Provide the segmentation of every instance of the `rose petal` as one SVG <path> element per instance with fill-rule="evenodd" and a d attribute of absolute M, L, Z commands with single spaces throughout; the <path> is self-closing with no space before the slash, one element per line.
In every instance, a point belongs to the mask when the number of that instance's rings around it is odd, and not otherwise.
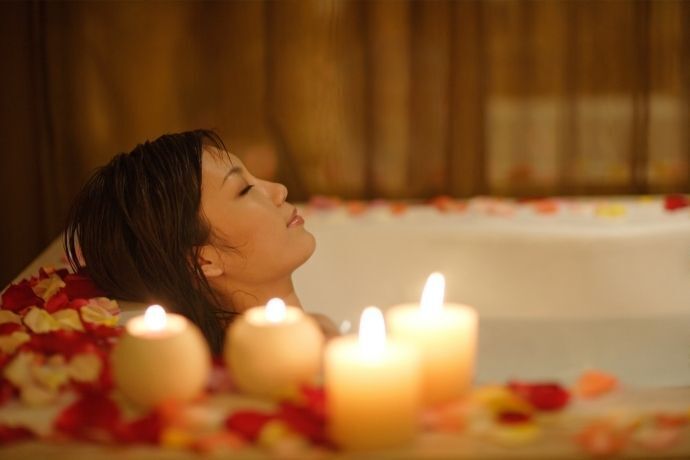
<path fill-rule="evenodd" d="M 66 284 L 59 275 L 53 274 L 42 280 L 33 286 L 33 290 L 36 295 L 40 297 L 45 301 L 47 301 L 67 285 Z"/>
<path fill-rule="evenodd" d="M 492 413 L 496 414 L 507 411 L 526 413 L 531 413 L 534 409 L 526 400 L 519 396 L 514 392 L 507 388 L 502 386 L 487 386 L 477 389 L 473 394 L 473 399 L 483 406 L 488 408 Z"/>
<path fill-rule="evenodd" d="M 524 423 L 528 423 L 532 422 L 533 418 L 531 414 L 526 413 L 522 412 L 516 412 L 508 411 L 506 412 L 502 412 L 498 414 L 497 419 L 498 423 L 506 425 L 518 425 Z"/>
<path fill-rule="evenodd" d="M 664 199 L 664 208 L 668 211 L 674 211 L 685 208 L 690 206 L 690 199 L 686 195 L 676 194 L 671 195 L 667 195 Z"/>
<path fill-rule="evenodd" d="M 9 310 L 0 310 L 0 324 L 8 324 L 12 323 L 17 324 L 21 324 L 21 317 L 15 313 Z"/>
<path fill-rule="evenodd" d="M 33 335 L 24 347 L 27 351 L 31 351 L 43 355 L 49 355 L 58 354 L 62 355 L 66 358 L 70 358 L 76 354 L 83 352 L 93 351 L 94 349 L 98 349 L 98 344 L 96 344 L 91 336 L 75 331 L 60 330 L 49 333 Z"/>
<path fill-rule="evenodd" d="M 225 425 L 227 429 L 237 433 L 252 443 L 256 440 L 264 425 L 275 418 L 274 415 L 253 411 L 239 411 L 230 415 L 226 420 Z"/>
<path fill-rule="evenodd" d="M 69 381 L 69 375 L 64 360 L 60 355 L 58 360 L 53 360 L 53 362 L 47 361 L 41 364 L 35 362 L 30 366 L 33 379 L 36 382 L 41 386 L 50 390 L 58 390 Z"/>
<path fill-rule="evenodd" d="M 658 426 L 663 427 L 673 427 L 675 428 L 684 426 L 690 423 L 690 415 L 681 413 L 659 413 L 654 416 L 656 422 Z"/>
<path fill-rule="evenodd" d="M 67 295 L 63 289 L 61 291 L 52 296 L 44 305 L 45 310 L 51 313 L 67 308 L 69 304 L 69 299 Z"/>
<path fill-rule="evenodd" d="M 540 427 L 534 423 L 520 423 L 522 424 L 510 425 L 497 425 L 490 432 L 489 440 L 503 446 L 516 446 L 528 444 L 533 442 L 540 438 L 542 431 Z"/>
<path fill-rule="evenodd" d="M 95 382 L 100 376 L 103 366 L 102 360 L 96 355 L 92 353 L 81 353 L 74 356 L 70 361 L 67 370 L 70 377 L 75 380 L 81 382 Z"/>
<path fill-rule="evenodd" d="M 1 324 L 0 325 L 0 336 L 4 335 L 8 335 L 18 331 L 22 331 L 24 329 L 22 325 L 21 324 L 13 323 L 3 323 Z"/>
<path fill-rule="evenodd" d="M 282 403 L 277 417 L 295 432 L 317 444 L 323 444 L 328 443 L 328 437 L 325 429 L 326 425 L 325 420 L 317 414 L 311 411 L 307 408 L 297 406 L 291 403 Z"/>
<path fill-rule="evenodd" d="M 117 301 L 106 297 L 98 297 L 92 298 L 88 301 L 88 304 L 96 306 L 106 311 L 113 316 L 118 316 L 121 311 L 119 305 Z"/>
<path fill-rule="evenodd" d="M 79 274 L 68 274 L 64 279 L 66 286 L 65 288 L 68 296 L 70 299 L 81 298 L 87 299 L 104 296 L 104 292 L 97 287 L 89 277 Z"/>
<path fill-rule="evenodd" d="M 171 449 L 180 450 L 187 449 L 193 446 L 194 441 L 194 434 L 177 426 L 171 426 L 162 429 L 158 442 L 164 449 Z"/>
<path fill-rule="evenodd" d="M 649 451 L 661 451 L 669 448 L 676 444 L 681 439 L 681 431 L 678 427 L 660 426 L 653 424 L 647 424 L 634 431 L 633 440 L 639 446 Z"/>
<path fill-rule="evenodd" d="M 157 444 L 161 441 L 162 434 L 164 429 L 164 420 L 157 411 L 153 411 L 148 414 L 140 418 L 128 423 L 122 423 L 117 429 L 115 433 L 116 439 L 121 442 L 132 443 Z"/>
<path fill-rule="evenodd" d="M 97 304 L 90 303 L 80 308 L 81 317 L 83 322 L 95 325 L 103 325 L 111 327 L 116 326 L 118 322 L 118 317 L 113 315 L 112 313 L 105 308 Z"/>
<path fill-rule="evenodd" d="M 581 375 L 576 384 L 574 390 L 578 395 L 584 398 L 595 398 L 603 395 L 615 390 L 618 386 L 619 382 L 615 376 L 596 370 L 592 370 L 586 372 Z"/>
<path fill-rule="evenodd" d="M 281 440 L 291 435 L 290 430 L 287 424 L 279 420 L 273 419 L 264 424 L 257 438 L 257 443 L 264 447 L 271 447 L 278 443 Z"/>
<path fill-rule="evenodd" d="M 25 325 L 34 333 L 43 333 L 60 330 L 60 326 L 56 320 L 49 313 L 42 309 L 33 306 L 24 317 L 23 320 Z"/>
<path fill-rule="evenodd" d="M 20 389 L 20 393 L 21 401 L 25 404 L 32 407 L 49 405 L 54 402 L 57 398 L 58 393 L 56 389 L 53 389 L 42 386 L 32 382 L 31 384 L 24 386 Z"/>
<path fill-rule="evenodd" d="M 24 427 L 18 427 L 8 426 L 0 424 L 0 445 L 6 445 L 15 442 L 30 439 L 34 437 L 33 432 L 28 429 Z"/>
<path fill-rule="evenodd" d="M 619 453 L 624 449 L 628 442 L 628 432 L 618 428 L 612 424 L 604 421 L 596 421 L 584 427 L 575 437 L 575 442 L 586 452 L 591 455 L 603 456 L 612 455 Z"/>
<path fill-rule="evenodd" d="M 17 389 L 6 380 L 0 378 L 0 406 L 11 400 L 15 399 L 17 395 Z"/>
<path fill-rule="evenodd" d="M 392 214 L 396 216 L 400 216 L 406 213 L 408 209 L 408 205 L 406 203 L 402 202 L 394 202 L 390 204 L 390 209 Z"/>
<path fill-rule="evenodd" d="M 3 372 L 4 377 L 16 387 L 20 388 L 33 382 L 33 378 L 31 374 L 31 365 L 39 359 L 35 354 L 26 352 L 20 352 L 4 367 Z"/>
<path fill-rule="evenodd" d="M 12 354 L 23 344 L 30 340 L 30 336 L 26 332 L 22 331 L 17 331 L 7 335 L 0 336 L 0 352 L 8 354 Z"/>
<path fill-rule="evenodd" d="M 55 431 L 66 434 L 76 439 L 102 441 L 111 440 L 118 431 L 121 420 L 121 411 L 114 402 L 104 394 L 96 393 L 84 393 L 81 398 L 64 409 L 54 421 Z"/>
<path fill-rule="evenodd" d="M 14 312 L 18 312 L 27 307 L 34 306 L 42 306 L 44 302 L 43 299 L 36 295 L 31 288 L 28 282 L 20 282 L 22 283 L 10 285 L 2 295 L 2 309 Z"/>
<path fill-rule="evenodd" d="M 556 383 L 536 383 L 532 384 L 522 382 L 514 381 L 508 383 L 508 388 L 527 401 L 536 409 L 542 411 L 553 411 L 560 410 L 567 406 L 570 398 L 569 394 L 563 387 Z"/>
<path fill-rule="evenodd" d="M 69 330 L 84 331 L 84 327 L 82 323 L 79 315 L 77 311 L 70 309 L 66 309 L 55 312 L 51 315 L 57 322 L 61 330 Z"/>

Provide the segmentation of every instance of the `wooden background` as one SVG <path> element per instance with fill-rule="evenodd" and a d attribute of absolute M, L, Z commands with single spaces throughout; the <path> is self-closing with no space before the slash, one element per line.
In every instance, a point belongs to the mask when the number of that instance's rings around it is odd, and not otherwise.
<path fill-rule="evenodd" d="M 203 127 L 217 129 L 233 152 L 239 154 L 260 175 L 287 183 L 293 200 L 303 200 L 314 194 L 336 194 L 350 198 L 425 198 L 439 194 L 466 196 L 481 194 L 511 195 L 653 193 L 690 190 L 690 2 L 684 1 L 374 1 L 307 0 L 272 2 L 29 2 L 0 4 L 0 181 L 2 188 L 0 239 L 0 281 L 7 282 L 60 230 L 70 201 L 90 172 L 119 152 L 164 133 Z"/>

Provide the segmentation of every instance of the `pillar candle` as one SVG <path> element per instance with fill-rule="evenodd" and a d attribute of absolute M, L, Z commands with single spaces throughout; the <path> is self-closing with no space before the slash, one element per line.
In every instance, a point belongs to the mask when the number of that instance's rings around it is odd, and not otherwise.
<path fill-rule="evenodd" d="M 422 380 L 422 392 L 425 404 L 436 405 L 459 398 L 470 389 L 474 374 L 478 321 L 477 313 L 469 306 L 444 302 L 445 278 L 439 273 L 434 273 L 428 278 L 420 304 L 412 303 L 400 305 L 390 308 L 387 313 L 387 320 L 393 337 L 413 345 L 419 349 L 421 356 Z"/>
<path fill-rule="evenodd" d="M 331 438 L 344 449 L 363 450 L 399 446 L 410 442 L 417 433 L 420 397 L 418 352 L 409 346 L 386 338 L 382 312 L 374 307 L 367 307 L 361 317 L 359 336 L 347 336 L 334 339 L 327 346 L 325 360 L 325 381 L 329 419 L 329 430 Z"/>
<path fill-rule="evenodd" d="M 229 327 L 226 339 L 224 354 L 227 365 L 233 380 L 241 391 L 252 395 L 271 398 L 279 398 L 291 394 L 301 384 L 312 383 L 321 368 L 321 363 L 324 338 L 317 323 L 299 308 L 285 305 L 281 299 L 271 299 L 266 306 L 255 307 L 248 310 Z"/>
<path fill-rule="evenodd" d="M 151 407 L 167 400 L 187 401 L 199 395 L 207 383 L 211 365 L 210 353 L 207 343 L 198 328 L 181 315 L 167 313 L 159 304 L 148 307 L 144 315 L 136 316 L 127 322 L 124 333 L 114 348 L 111 357 L 114 381 L 118 389 L 132 401 L 142 406 Z"/>

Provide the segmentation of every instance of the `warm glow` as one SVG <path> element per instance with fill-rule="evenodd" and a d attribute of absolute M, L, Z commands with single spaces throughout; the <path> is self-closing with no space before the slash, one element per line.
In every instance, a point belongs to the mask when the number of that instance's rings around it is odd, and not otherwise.
<path fill-rule="evenodd" d="M 166 313 L 163 307 L 159 305 L 150 305 L 146 310 L 144 316 L 144 324 L 147 330 L 152 331 L 161 331 L 165 329 L 167 322 L 167 318 Z"/>
<path fill-rule="evenodd" d="M 440 312 L 443 308 L 445 285 L 445 278 L 440 272 L 433 272 L 428 278 L 422 294 L 420 308 L 423 312 L 432 313 Z"/>
<path fill-rule="evenodd" d="M 382 312 L 376 307 L 371 306 L 365 308 L 361 316 L 359 330 L 359 342 L 360 350 L 370 356 L 379 356 L 383 353 L 386 346 L 386 335 L 384 319 Z"/>
<path fill-rule="evenodd" d="M 285 321 L 286 317 L 286 306 L 283 300 L 279 298 L 273 298 L 268 301 L 265 308 L 266 320 L 271 323 L 280 323 Z"/>

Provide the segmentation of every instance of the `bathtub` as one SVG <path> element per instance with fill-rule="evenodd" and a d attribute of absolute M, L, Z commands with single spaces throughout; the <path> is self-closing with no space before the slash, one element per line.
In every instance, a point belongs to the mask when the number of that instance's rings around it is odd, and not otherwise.
<path fill-rule="evenodd" d="M 312 257 L 295 275 L 296 289 L 306 309 L 327 314 L 339 325 L 356 327 L 361 310 L 370 304 L 383 308 L 418 299 L 428 274 L 439 269 L 447 278 L 447 300 L 470 304 L 479 311 L 480 323 L 476 378 L 479 383 L 503 382 L 509 379 L 549 379 L 572 382 L 585 370 L 595 368 L 614 373 L 630 386 L 690 386 L 690 219 L 685 216 L 640 234 L 639 217 L 620 222 L 606 222 L 593 233 L 591 225 L 558 224 L 537 220 L 536 226 L 531 223 L 535 216 L 525 216 L 520 227 L 512 220 L 442 215 L 432 207 L 411 207 L 405 215 L 394 217 L 383 207 L 353 217 L 343 208 L 319 212 L 304 207 L 306 226 L 316 237 L 318 247 Z M 601 293 L 591 287 L 612 282 Z M 535 264 L 545 265 L 556 270 L 534 270 Z M 647 263 L 653 260 L 666 265 Z"/>
<path fill-rule="evenodd" d="M 433 270 L 441 270 L 447 277 L 447 300 L 470 304 L 478 310 L 480 321 L 476 379 L 478 383 L 503 382 L 509 379 L 545 379 L 572 383 L 583 370 L 597 368 L 616 374 L 624 384 L 636 387 L 690 386 L 690 214 L 676 216 L 679 222 L 660 227 L 661 237 L 636 239 L 634 231 L 621 238 L 617 230 L 631 222 L 608 223 L 598 238 L 583 241 L 569 224 L 561 234 L 550 232 L 551 239 L 540 238 L 537 233 L 550 231 L 543 221 L 535 234 L 516 233 L 504 219 L 493 222 L 490 232 L 470 216 L 457 217 L 441 215 L 429 207 L 412 210 L 400 217 L 393 217 L 384 209 L 372 210 L 354 219 L 345 211 L 314 212 L 302 206 L 308 228 L 317 238 L 317 248 L 310 260 L 294 274 L 296 289 L 307 311 L 325 313 L 339 325 L 348 322 L 355 331 L 361 309 L 373 304 L 384 309 L 396 304 L 418 299 L 427 275 Z M 565 267 L 563 273 L 552 273 L 550 290 L 539 291 L 539 275 L 519 268 L 538 259 L 562 260 L 584 254 L 581 261 L 601 256 L 603 250 L 607 264 Z M 602 305 L 588 298 L 587 284 L 604 282 L 612 270 L 623 271 L 625 275 L 614 278 L 636 277 L 637 283 L 613 287 L 608 294 L 617 297 Z M 40 266 L 63 264 L 61 242 L 58 238 L 16 278 L 20 279 L 35 274 Z M 486 260 L 494 253 L 512 245 L 516 253 L 513 263 L 487 269 Z M 122 302 L 122 321 L 141 312 L 142 304 Z M 565 290 L 563 284 L 584 270 L 577 292 Z M 664 304 L 649 303 L 656 293 L 669 301 Z M 496 303 L 496 289 L 503 293 L 499 298 L 512 300 Z M 659 264 L 640 264 L 651 257 Z M 626 258 L 631 248 L 637 249 L 632 258 Z M 531 242 L 524 251 L 525 237 Z"/>

